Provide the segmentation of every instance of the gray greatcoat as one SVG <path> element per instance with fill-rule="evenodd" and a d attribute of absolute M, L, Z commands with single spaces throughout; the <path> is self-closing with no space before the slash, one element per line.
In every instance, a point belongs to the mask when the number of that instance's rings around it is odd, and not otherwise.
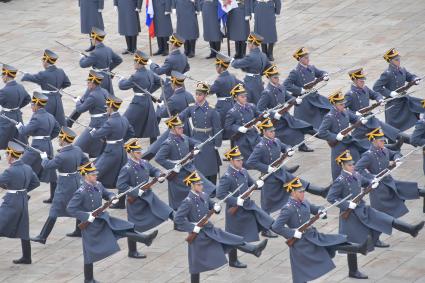
<path fill-rule="evenodd" d="M 228 36 L 230 40 L 237 41 L 246 41 L 250 32 L 249 20 L 246 20 L 245 17 L 251 17 L 251 0 L 244 1 L 246 0 L 237 0 L 238 7 L 233 9 L 229 11 L 226 25 L 227 25 Z"/>
<path fill-rule="evenodd" d="M 185 40 L 196 40 L 199 36 L 199 31 L 197 15 L 200 11 L 200 5 L 199 0 L 174 0 L 173 3 L 175 6 L 177 18 L 177 22 L 176 33 L 181 36 Z"/>
<path fill-rule="evenodd" d="M 315 227 L 310 227 L 306 232 L 302 234 L 302 238 L 297 240 L 292 247 L 289 247 L 292 276 L 293 283 L 302 283 L 316 279 L 332 270 L 335 266 L 332 260 L 335 254 L 335 250 L 333 246 L 343 243 L 347 241 L 347 236 L 338 234 L 325 234 L 318 232 Z M 293 238 L 296 229 L 309 220 L 311 214 L 317 214 L 321 207 L 311 204 L 307 201 L 299 202 L 291 198 L 288 202 L 282 209 L 278 217 L 272 226 L 272 230 L 287 239 Z"/>
<path fill-rule="evenodd" d="M 425 109 L 422 104 L 422 98 L 418 98 L 406 95 L 401 98 L 390 101 L 385 106 L 386 109 L 392 106 L 391 110 L 385 111 L 385 118 L 387 123 L 401 131 L 404 131 L 410 128 L 416 123 L 419 118 L 419 114 L 425 112 Z M 414 81 L 419 77 L 409 72 L 404 68 L 398 68 L 391 63 L 388 68 L 374 84 L 373 89 L 386 97 L 390 97 L 390 93 L 403 86 L 408 82 Z"/>
<path fill-rule="evenodd" d="M 140 20 L 139 13 L 136 9 L 142 10 L 142 0 L 114 0 L 114 6 L 118 6 L 118 31 L 120 35 L 127 36 L 134 36 L 138 34 L 141 30 L 140 25 Z"/>
<path fill-rule="evenodd" d="M 153 6 L 154 15 L 153 20 L 154 28 L 156 37 L 167 37 L 171 36 L 173 32 L 173 28 L 171 20 L 171 16 L 172 0 L 159 0 L 157 1 L 155 0 L 152 2 Z"/>
<path fill-rule="evenodd" d="M 321 95 L 317 92 L 313 92 L 303 98 L 302 104 L 295 106 L 294 117 L 305 121 L 312 125 L 316 129 L 318 129 L 324 117 L 332 107 L 328 99 Z M 301 96 L 301 89 L 305 84 L 309 83 L 315 79 L 325 76 L 326 72 L 319 69 L 312 65 L 305 67 L 298 63 L 297 67 L 290 72 L 287 78 L 284 82 L 287 91 L 291 92 L 293 96 Z"/>
<path fill-rule="evenodd" d="M 104 6 L 104 0 L 78 0 L 78 4 L 80 9 L 81 33 L 86 34 L 91 34 L 92 27 L 96 27 L 104 31 L 104 25 L 103 21 L 102 14 L 99 10 L 103 10 Z"/>
<path fill-rule="evenodd" d="M 0 175 L 0 186 L 7 191 L 24 190 L 14 193 L 10 192 L 5 194 L 0 205 L 0 237 L 19 238 L 23 240 L 29 240 L 29 225 L 28 202 L 27 192 L 28 192 L 39 186 L 40 182 L 30 166 L 24 164 L 21 160 L 17 160 Z"/>
<path fill-rule="evenodd" d="M 425 115 L 423 118 L 416 123 L 414 130 L 411 136 L 411 141 L 412 145 L 417 146 L 425 146 Z M 423 171 L 425 175 L 425 149 L 423 152 Z"/>
<path fill-rule="evenodd" d="M 201 230 L 193 242 L 188 245 L 188 252 L 189 272 L 192 274 L 200 273 L 218 268 L 226 264 L 227 260 L 225 253 L 229 252 L 232 248 L 243 244 L 243 238 L 239 236 L 226 232 L 219 228 L 215 228 L 211 222 L 208 222 Z M 208 194 L 202 192 L 199 196 L 191 190 L 178 209 L 174 220 L 177 227 L 180 231 L 191 233 L 196 223 L 202 219 L 214 205 L 213 201 L 209 199 Z"/>
<path fill-rule="evenodd" d="M 276 15 L 280 15 L 281 7 L 281 0 L 271 0 L 267 2 L 261 1 L 262 2 L 253 0 L 253 9 L 255 17 L 254 31 L 260 35 L 264 37 L 263 43 L 266 44 L 273 43 L 277 42 L 276 19 Z"/>
<path fill-rule="evenodd" d="M 219 3 L 218 0 L 200 0 L 200 8 L 202 12 L 203 28 L 203 37 L 205 41 L 212 42 L 217 42 L 222 41 L 223 35 L 220 29 L 220 20 L 218 17 L 218 7 Z"/>
<path fill-rule="evenodd" d="M 405 204 L 405 200 L 418 199 L 419 197 L 418 184 L 415 182 L 400 181 L 396 180 L 390 175 L 380 181 L 379 186 L 370 193 L 370 203 L 373 208 L 386 213 L 396 218 L 401 217 L 409 211 Z M 386 148 L 380 149 L 372 145 L 368 151 L 364 153 L 360 159 L 356 164 L 356 170 L 360 172 L 363 176 L 370 179 L 377 174 L 389 166 L 389 161 L 401 157 L 400 153 L 392 151 Z"/>
<path fill-rule="evenodd" d="M 140 197 L 138 189 L 131 191 L 127 195 L 137 199 L 132 203 L 127 202 L 127 209 L 128 221 L 135 224 L 135 229 L 140 232 L 144 232 L 155 227 L 168 220 L 173 211 L 170 207 L 161 200 L 153 191 L 159 185 L 154 185 L 151 189 L 147 190 Z M 162 173 L 159 169 L 152 166 L 150 163 L 143 159 L 138 162 L 130 158 L 129 158 L 127 163 L 121 170 L 117 182 L 117 187 L 120 193 L 149 181 L 149 177 L 157 177 Z"/>

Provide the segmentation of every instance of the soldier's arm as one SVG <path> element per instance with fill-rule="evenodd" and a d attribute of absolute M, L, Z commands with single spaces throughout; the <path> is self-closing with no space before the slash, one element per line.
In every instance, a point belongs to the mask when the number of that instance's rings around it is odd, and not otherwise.
<path fill-rule="evenodd" d="M 269 94 L 268 96 L 267 93 L 269 93 L 265 90 L 264 90 L 261 95 L 259 101 L 257 103 L 257 109 L 260 111 L 264 111 L 268 109 L 270 104 Z"/>
<path fill-rule="evenodd" d="M 231 64 L 232 67 L 234 68 L 241 69 L 246 68 L 252 65 L 252 60 L 251 56 L 245 56 L 244 58 L 240 59 L 235 59 Z"/>
<path fill-rule="evenodd" d="M 380 93 L 370 89 L 367 87 L 366 87 L 369 91 L 369 95 L 370 99 L 377 101 L 379 101 L 383 99 L 383 97 Z"/>
<path fill-rule="evenodd" d="M 220 116 L 216 110 L 214 108 L 211 113 L 211 120 L 213 131 L 213 135 L 217 134 L 222 128 Z M 222 143 L 222 133 L 221 133 L 214 139 L 214 143 L 215 147 L 221 147 Z"/>
<path fill-rule="evenodd" d="M 321 206 L 320 206 L 310 203 L 309 202 L 310 206 L 310 213 L 314 215 L 318 214 L 319 212 L 319 210 L 321 210 L 325 207 Z"/>
<path fill-rule="evenodd" d="M 165 0 L 165 12 L 171 13 L 172 5 L 172 1 L 170 0 Z"/>
<path fill-rule="evenodd" d="M 52 140 L 53 139 L 55 138 L 59 135 L 61 127 L 59 123 L 58 123 L 56 119 L 54 119 L 54 127 L 52 131 L 50 136 Z"/>
<path fill-rule="evenodd" d="M 425 144 L 425 123 L 421 121 L 418 121 L 415 126 L 414 130 L 411 136 L 411 141 L 412 145 L 417 146 L 424 146 Z"/>
<path fill-rule="evenodd" d="M 9 169 L 7 169 L 2 173 L 0 175 L 0 187 L 4 189 L 7 189 L 9 184 L 9 182 L 12 178 L 10 176 Z"/>
<path fill-rule="evenodd" d="M 210 87 L 210 94 L 216 94 L 222 87 L 222 85 L 219 79 L 216 79 Z"/>
<path fill-rule="evenodd" d="M 152 71 L 153 79 L 153 83 L 150 87 L 149 91 L 152 93 L 159 89 L 160 87 L 161 89 L 161 79 L 162 81 L 161 77 L 153 72 Z"/>
<path fill-rule="evenodd" d="M 159 65 L 155 64 L 151 64 L 150 68 L 151 68 L 152 71 L 158 75 L 162 75 L 166 73 L 171 71 L 172 69 L 172 65 L 168 57 L 167 57 L 164 62 L 164 64 L 160 67 Z"/>
<path fill-rule="evenodd" d="M 342 195 L 343 189 L 343 181 L 336 179 L 329 190 L 327 197 L 327 201 L 332 204 L 343 199 L 344 196 Z M 344 202 L 338 205 L 338 206 L 340 209 L 345 211 L 348 207 L 348 201 L 344 201 Z"/>
<path fill-rule="evenodd" d="M 390 97 L 391 90 L 387 89 L 386 86 L 389 80 L 390 80 L 390 76 L 388 72 L 387 71 L 383 73 L 382 73 L 380 77 L 375 83 L 373 87 L 373 90 L 380 93 L 382 95 L 386 97 Z"/>
<path fill-rule="evenodd" d="M 287 239 L 294 237 L 295 229 L 288 228 L 286 225 L 288 222 L 292 214 L 291 209 L 289 205 L 285 205 L 281 210 L 278 217 L 277 218 L 274 222 L 271 228 L 271 230 Z"/>
<path fill-rule="evenodd" d="M 82 205 L 83 200 L 83 196 L 81 190 L 80 192 L 81 188 L 74 193 L 74 194 L 72 198 L 69 202 L 67 206 L 67 211 L 69 215 L 75 218 L 76 218 L 82 222 L 86 222 L 88 220 L 90 212 L 82 211 L 80 208 L 81 203 Z"/>
<path fill-rule="evenodd" d="M 63 160 L 61 156 L 59 155 L 55 155 L 53 159 L 42 159 L 41 164 L 44 169 L 55 169 L 59 168 L 59 167 L 63 162 Z"/>
<path fill-rule="evenodd" d="M 81 103 L 77 103 L 76 106 L 76 111 L 79 113 L 83 113 L 87 111 L 92 108 L 95 104 L 95 100 L 93 96 L 89 95 L 84 95 L 83 99 L 85 100 Z"/>
<path fill-rule="evenodd" d="M 96 62 L 96 57 L 94 52 L 91 52 L 87 57 L 83 57 L 80 59 L 79 64 L 81 68 L 87 68 L 93 66 Z"/>
<path fill-rule="evenodd" d="M 349 109 L 346 110 L 349 118 L 349 122 L 352 124 L 356 123 L 360 118 L 356 115 Z"/>
<path fill-rule="evenodd" d="M 233 132 L 231 133 L 235 133 L 237 132 L 239 127 L 244 125 L 238 125 L 235 119 L 233 114 L 232 116 L 232 110 L 231 110 L 226 114 L 225 118 L 224 127 L 227 130 Z"/>
<path fill-rule="evenodd" d="M 159 177 L 161 174 L 161 170 L 159 168 L 155 167 L 148 162 L 147 163 L 146 161 L 149 172 L 149 176 L 152 177 Z"/>
<path fill-rule="evenodd" d="M 121 79 L 118 84 L 120 90 L 127 90 L 133 88 L 134 86 L 133 81 L 134 83 L 134 76 L 132 75 L 127 79 Z"/>
<path fill-rule="evenodd" d="M 181 113 L 180 111 L 179 117 L 182 121 L 184 123 L 188 120 L 190 116 L 191 118 L 191 114 L 190 107 L 185 108 Z"/>
<path fill-rule="evenodd" d="M 29 104 L 31 101 L 31 97 L 27 91 L 23 86 L 21 86 L 20 91 L 20 93 L 21 91 L 23 95 L 23 99 L 22 102 L 19 107 L 22 108 Z"/>
<path fill-rule="evenodd" d="M 389 159 L 394 161 L 395 160 L 402 157 L 403 156 L 400 152 L 391 150 L 388 149 L 389 153 Z"/>
<path fill-rule="evenodd" d="M 231 191 L 231 187 L 232 183 L 228 176 L 226 175 L 224 175 L 219 181 L 216 192 L 216 197 L 221 200 L 225 198 Z M 230 206 L 236 206 L 237 204 L 237 199 L 235 196 L 231 196 L 227 198 L 225 202 Z"/>
<path fill-rule="evenodd" d="M 71 82 L 69 78 L 63 70 L 61 70 L 61 71 L 63 75 L 63 81 L 61 86 L 59 87 L 63 89 L 64 89 L 70 86 L 71 86 Z"/>
<path fill-rule="evenodd" d="M 316 78 L 320 78 L 323 77 L 326 73 L 327 75 L 327 72 L 317 68 L 318 67 L 313 66 L 314 71 L 315 75 Z"/>
<path fill-rule="evenodd" d="M 166 142 L 162 144 L 162 145 L 156 154 L 154 158 L 155 161 L 163 167 L 168 170 L 174 168 L 174 163 L 169 161 L 168 159 L 170 154 L 171 149 L 171 145 L 168 143 Z"/>
<path fill-rule="evenodd" d="M 264 154 L 263 147 L 258 145 L 256 145 L 252 153 L 249 157 L 245 164 L 245 167 L 249 169 L 254 169 L 259 171 L 262 173 L 267 173 L 269 165 L 265 164 L 266 163 L 261 162 L 261 158 Z"/>
<path fill-rule="evenodd" d="M 374 177 L 368 170 L 369 167 L 371 162 L 369 154 L 365 154 L 367 153 L 363 154 L 361 158 L 356 162 L 355 166 L 355 170 L 361 174 L 364 178 L 371 179 Z"/>
<path fill-rule="evenodd" d="M 114 129 L 110 122 L 107 119 L 100 129 L 95 129 L 95 130 L 90 132 L 90 133 L 93 138 L 106 138 L 106 136 L 110 133 L 114 131 Z"/>
<path fill-rule="evenodd" d="M 118 176 L 116 186 L 118 190 L 119 193 L 121 193 L 129 189 L 130 185 L 130 178 L 129 169 L 128 165 L 126 165 L 121 168 L 121 169 Z M 137 197 L 138 193 L 137 189 L 133 191 L 128 193 L 128 195 L 133 197 Z"/>
<path fill-rule="evenodd" d="M 275 6 L 275 13 L 276 15 L 280 15 L 281 9 L 281 5 L 282 7 L 281 2 L 281 0 L 274 0 Z"/>
<path fill-rule="evenodd" d="M 406 81 L 409 82 L 413 81 L 418 78 L 415 74 L 411 73 L 405 69 L 406 73 Z"/>
<path fill-rule="evenodd" d="M 183 200 L 176 213 L 174 218 L 174 222 L 177 226 L 178 230 L 188 232 L 192 232 L 195 226 L 196 225 L 188 221 L 187 216 L 189 214 L 191 207 L 190 199 L 187 198 Z"/>
<path fill-rule="evenodd" d="M 29 192 L 40 186 L 40 182 L 38 177 L 35 173 L 34 171 L 30 172 L 32 173 L 30 181 L 28 185 L 27 192 Z"/>
<path fill-rule="evenodd" d="M 248 187 L 252 186 L 255 182 L 253 178 L 252 178 L 248 172 L 249 171 L 245 171 L 247 176 L 247 181 Z"/>
<path fill-rule="evenodd" d="M 292 93 L 292 95 L 297 96 L 301 95 L 301 91 L 302 87 L 296 85 L 295 83 L 297 80 L 297 74 L 295 70 L 292 70 L 289 74 L 285 81 L 284 80 L 284 85 L 287 90 L 288 91 Z"/>
<path fill-rule="evenodd" d="M 331 132 L 330 130 L 332 122 L 332 118 L 328 115 L 326 115 L 323 120 L 319 128 L 318 135 L 319 138 L 329 141 L 333 142 L 337 140 L 336 139 L 337 134 Z"/>
<path fill-rule="evenodd" d="M 107 201 L 112 199 L 116 194 L 108 190 L 99 182 L 98 181 L 98 186 L 101 191 L 102 195 L 102 198 Z"/>
<path fill-rule="evenodd" d="M 33 117 L 32 117 L 27 125 L 22 126 L 19 131 L 22 135 L 27 136 L 31 135 L 39 128 L 40 123 L 37 118 Z"/>
<path fill-rule="evenodd" d="M 346 108 L 352 110 L 350 111 L 355 111 L 354 108 L 352 95 L 351 91 L 345 94 L 345 106 Z"/>
<path fill-rule="evenodd" d="M 124 140 L 126 141 L 131 138 L 135 137 L 135 132 L 133 126 L 127 121 L 128 122 L 127 125 L 128 125 L 126 135 L 125 133 Z M 127 120 L 128 119 L 123 116 L 123 118 Z"/>
<path fill-rule="evenodd" d="M 115 52 L 111 50 L 112 57 L 112 61 L 110 65 L 110 70 L 113 70 L 114 69 L 123 62 L 123 59 L 117 54 Z"/>
<path fill-rule="evenodd" d="M 188 137 L 189 147 L 189 148 L 193 148 L 198 145 L 201 144 L 201 141 L 198 140 L 191 137 Z"/>
<path fill-rule="evenodd" d="M 27 81 L 32 82 L 36 84 L 41 85 L 41 84 L 44 80 L 43 75 L 43 71 L 40 72 L 36 74 L 33 74 L 25 73 L 21 80 L 22 81 Z"/>

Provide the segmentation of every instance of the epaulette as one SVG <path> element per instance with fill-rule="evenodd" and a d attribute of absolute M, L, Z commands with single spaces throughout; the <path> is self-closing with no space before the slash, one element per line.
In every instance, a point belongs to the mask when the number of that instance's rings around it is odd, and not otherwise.
<path fill-rule="evenodd" d="M 77 191 L 78 192 L 83 192 L 85 188 L 83 187 L 85 186 L 80 186 Z"/>
<path fill-rule="evenodd" d="M 188 106 L 189 107 L 194 106 L 196 104 L 192 102 L 193 103 L 189 103 Z"/>

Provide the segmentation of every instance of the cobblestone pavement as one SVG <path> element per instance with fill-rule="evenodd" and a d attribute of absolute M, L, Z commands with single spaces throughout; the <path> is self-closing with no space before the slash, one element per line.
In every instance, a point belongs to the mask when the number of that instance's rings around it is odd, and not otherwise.
<path fill-rule="evenodd" d="M 352 0 L 291 0 L 284 2 L 282 15 L 278 20 L 279 41 L 275 50 L 277 61 L 284 78 L 296 63 L 292 57 L 293 50 L 301 46 L 307 46 L 312 52 L 311 58 L 314 64 L 330 73 L 331 81 L 320 91 L 324 96 L 337 87 L 348 89 L 349 85 L 347 70 L 357 67 L 366 67 L 370 87 L 387 65 L 381 55 L 391 47 L 398 48 L 403 57 L 403 64 L 411 71 L 419 75 L 425 74 L 425 2 L 414 0 L 388 0 L 384 1 Z M 51 0 L 14 0 L 9 3 L 0 3 L 0 61 L 12 64 L 24 71 L 35 72 L 41 68 L 40 60 L 43 48 L 51 48 L 60 55 L 58 65 L 66 70 L 72 82 L 69 91 L 76 95 L 83 95 L 87 71 L 78 67 L 78 54 L 70 53 L 53 41 L 58 40 L 82 50 L 88 46 L 88 37 L 80 34 L 78 5 L 76 0 L 55 1 Z M 65 233 L 73 230 L 74 220 L 60 217 L 46 245 L 32 244 L 33 254 L 33 264 L 28 266 L 16 266 L 10 261 L 20 256 L 20 241 L 11 239 L 0 238 L 0 282 L 83 282 L 82 268 L 83 262 L 81 240 L 65 237 Z M 168 222 L 159 227 L 159 236 L 151 247 L 139 247 L 149 257 L 141 260 L 128 259 L 125 239 L 120 241 L 122 251 L 95 265 L 95 278 L 103 282 L 188 282 L 187 247 L 184 234 L 172 230 L 172 223 Z M 362 282 L 425 282 L 425 236 L 424 232 L 414 239 L 395 231 L 391 236 L 383 238 L 392 245 L 387 249 L 378 249 L 366 256 L 359 256 L 360 269 L 371 278 Z M 291 278 L 288 249 L 282 237 L 271 241 L 260 259 L 242 254 L 241 259 L 249 265 L 248 269 L 238 270 L 225 266 L 215 271 L 202 274 L 202 280 L 208 282 L 290 282 Z M 297 153 L 289 163 L 301 165 L 299 172 L 303 177 L 320 185 L 327 185 L 330 181 L 330 152 L 325 142 L 319 141 L 313 144 L 315 153 Z M 49 206 L 41 202 L 48 195 L 48 186 L 44 184 L 31 193 L 30 210 L 30 229 L 33 236 L 39 232 L 48 214 Z M 216 76 L 212 61 L 203 59 L 209 52 L 208 45 L 199 39 L 196 57 L 190 60 L 193 77 L 211 82 Z M 112 1 L 105 1 L 104 18 L 108 34 L 105 43 L 120 52 L 125 46 L 125 40 L 117 34 L 117 17 L 112 8 Z M 422 172 L 422 157 L 419 150 L 394 175 L 400 179 L 417 181 L 423 186 L 425 179 Z M 335 256 L 336 269 L 321 278 L 316 282 L 356 282 L 347 278 L 348 271 L 345 256 Z M 323 232 L 336 232 L 338 227 L 337 210 L 333 209 L 328 219 L 319 221 L 316 226 Z M 410 222 L 416 222 L 424 218 L 422 211 L 422 201 L 409 201 L 408 206 L 411 211 L 404 219 Z M 124 56 L 124 63 L 117 68 L 118 72 L 127 75 L 132 73 L 131 56 Z M 138 48 L 148 51 L 147 29 L 143 25 Z M 131 99 L 131 92 L 117 91 L 117 95 L 124 99 L 123 110 Z M 74 103 L 65 95 L 63 99 L 67 115 L 74 109 Z M 165 184 L 153 188 L 166 201 L 167 195 Z M 212 219 L 216 226 L 224 227 L 224 213 Z M 125 218 L 125 211 L 111 211 L 112 215 Z M 29 107 L 24 110 L 24 120 L 27 121 L 31 113 Z M 308 196 L 315 203 L 323 204 L 325 200 Z M 29 91 L 36 89 L 34 84 L 24 83 Z M 164 57 L 154 57 L 155 62 L 162 63 Z M 81 122 L 88 122 L 88 115 L 82 115 Z M 187 84 L 189 91 L 195 88 L 189 80 Z M 404 146 L 403 152 L 410 150 L 411 146 Z M 424 91 L 419 91 L 414 95 L 423 96 Z M 1 161 L 0 167 L 4 168 L 6 161 Z M 258 201 L 258 194 L 253 197 Z"/>

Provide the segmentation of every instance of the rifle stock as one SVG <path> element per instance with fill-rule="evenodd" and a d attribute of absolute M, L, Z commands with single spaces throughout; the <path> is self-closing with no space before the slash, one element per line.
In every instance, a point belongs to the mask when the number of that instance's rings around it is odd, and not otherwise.
<path fill-rule="evenodd" d="M 262 112 L 259 116 L 244 124 L 243 126 L 248 129 L 255 125 L 255 124 L 263 119 L 264 115 Z M 238 131 L 239 132 L 237 132 L 231 136 L 231 140 L 235 141 L 240 139 L 244 133 L 242 133 Z"/>
<path fill-rule="evenodd" d="M 146 191 L 150 189 L 151 189 L 152 186 L 158 182 L 158 179 L 159 177 L 154 177 L 151 181 L 142 186 L 140 189 Z M 132 205 L 135 201 L 136 201 L 137 197 L 135 197 L 127 195 L 127 200 L 128 204 Z M 163 177 L 166 175 L 160 175 L 160 177 Z"/>
<path fill-rule="evenodd" d="M 317 85 L 319 83 L 323 81 L 323 77 L 319 77 L 321 78 L 316 78 L 312 81 L 308 83 L 304 84 L 303 88 L 306 89 L 310 89 Z"/>
<path fill-rule="evenodd" d="M 214 211 L 214 209 L 210 209 L 206 215 L 196 224 L 196 226 L 203 227 L 208 223 L 209 218 L 213 215 Z M 186 237 L 186 241 L 190 244 L 196 239 L 197 235 L 197 233 L 192 232 Z"/>
<path fill-rule="evenodd" d="M 304 223 L 301 227 L 298 228 L 298 232 L 299 231 L 303 233 L 312 225 L 320 218 L 320 214 L 318 213 L 310 218 L 308 222 Z M 292 237 L 286 241 L 286 244 L 290 247 L 292 247 L 298 239 L 294 237 Z"/>
<path fill-rule="evenodd" d="M 112 201 L 110 200 L 106 202 L 102 205 L 102 206 L 98 208 L 94 211 L 92 213 L 93 216 L 96 217 L 97 217 L 104 211 L 112 204 Z M 91 223 L 92 222 L 86 221 L 84 222 L 82 222 L 77 226 L 81 229 L 79 230 L 83 230 L 88 227 Z"/>

